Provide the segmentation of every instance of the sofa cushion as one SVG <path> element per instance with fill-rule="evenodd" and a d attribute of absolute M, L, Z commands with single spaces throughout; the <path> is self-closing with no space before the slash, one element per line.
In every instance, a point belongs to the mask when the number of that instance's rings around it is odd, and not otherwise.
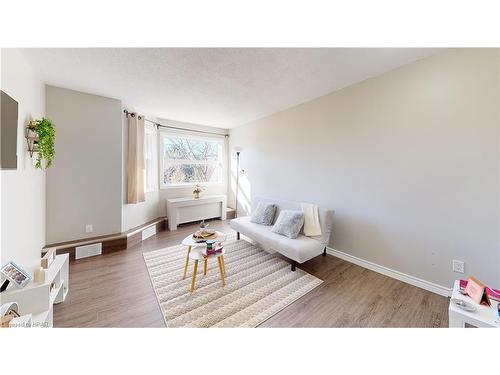
<path fill-rule="evenodd" d="M 314 257 L 319 255 L 323 252 L 324 246 L 321 242 L 305 236 L 301 234 L 295 239 L 291 239 L 273 232 L 270 226 L 266 226 L 250 222 L 250 217 L 247 216 L 234 219 L 230 221 L 230 225 L 234 230 L 243 234 L 253 240 L 265 250 L 280 253 L 288 258 L 296 261 L 302 263 Z"/>
<path fill-rule="evenodd" d="M 252 213 L 251 217 L 251 221 L 255 223 L 269 226 L 273 224 L 274 219 L 277 207 L 274 203 L 264 202 L 259 202 L 255 209 Z"/>
<path fill-rule="evenodd" d="M 279 215 L 279 216 L 271 230 L 275 233 L 280 234 L 292 239 L 296 239 L 298 236 L 304 224 L 304 216 L 303 212 L 299 211 L 291 210 L 282 210 Z"/>

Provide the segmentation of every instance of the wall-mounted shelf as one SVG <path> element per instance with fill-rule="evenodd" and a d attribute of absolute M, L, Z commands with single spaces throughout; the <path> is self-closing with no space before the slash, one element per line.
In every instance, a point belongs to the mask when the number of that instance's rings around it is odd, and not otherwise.
<path fill-rule="evenodd" d="M 38 146 L 38 141 L 39 139 L 37 134 L 35 130 L 35 126 L 33 121 L 29 121 L 31 122 L 26 126 L 26 132 L 25 136 L 27 143 L 28 152 L 29 152 L 31 159 L 33 156 L 33 154 L 39 151 Z"/>

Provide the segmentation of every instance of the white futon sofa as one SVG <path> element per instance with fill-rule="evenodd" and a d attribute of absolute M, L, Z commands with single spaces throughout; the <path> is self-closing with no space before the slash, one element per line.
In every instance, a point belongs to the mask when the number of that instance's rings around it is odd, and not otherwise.
<path fill-rule="evenodd" d="M 321 236 L 307 237 L 303 234 L 303 229 L 296 239 L 291 239 L 285 236 L 275 233 L 271 231 L 272 226 L 267 226 L 251 222 L 249 216 L 232 219 L 230 225 L 237 233 L 238 241 L 240 238 L 240 233 L 248 237 L 258 244 L 260 247 L 269 252 L 278 252 L 291 260 L 291 270 L 295 271 L 296 264 L 305 262 L 321 254 L 326 256 L 326 247 L 330 240 L 333 221 L 333 210 L 324 209 L 319 206 L 319 219 L 322 233 Z M 258 197 L 253 199 L 252 206 L 254 210 L 260 201 L 275 203 L 278 207 L 273 222 L 274 223 L 279 215 L 280 211 L 284 209 L 301 210 L 301 205 L 299 202 L 287 201 Z"/>

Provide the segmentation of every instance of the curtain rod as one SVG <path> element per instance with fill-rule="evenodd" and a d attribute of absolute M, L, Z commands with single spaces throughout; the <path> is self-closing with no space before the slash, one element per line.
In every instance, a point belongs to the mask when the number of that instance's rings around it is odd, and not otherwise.
<path fill-rule="evenodd" d="M 206 134 L 222 136 L 227 137 L 225 138 L 229 137 L 229 134 L 223 134 L 212 132 L 197 130 L 178 127 L 163 125 L 148 119 L 144 117 L 144 120 L 155 125 L 158 129 L 160 127 L 178 130 L 187 131 Z M 128 116 L 129 114 L 131 117 L 135 117 L 136 113 L 130 112 L 127 110 L 122 111 Z M 139 119 L 141 119 L 141 116 L 139 116 Z"/>

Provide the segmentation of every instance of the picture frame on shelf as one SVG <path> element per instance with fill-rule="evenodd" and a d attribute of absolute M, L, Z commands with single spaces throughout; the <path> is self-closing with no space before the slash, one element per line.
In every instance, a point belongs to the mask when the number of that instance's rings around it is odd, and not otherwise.
<path fill-rule="evenodd" d="M 31 274 L 23 269 L 11 260 L 1 268 L 0 272 L 7 278 L 6 282 L 2 286 L 2 291 L 5 290 L 9 283 L 9 281 L 12 282 L 16 285 L 21 288 L 25 287 L 28 284 L 32 278 Z"/>

